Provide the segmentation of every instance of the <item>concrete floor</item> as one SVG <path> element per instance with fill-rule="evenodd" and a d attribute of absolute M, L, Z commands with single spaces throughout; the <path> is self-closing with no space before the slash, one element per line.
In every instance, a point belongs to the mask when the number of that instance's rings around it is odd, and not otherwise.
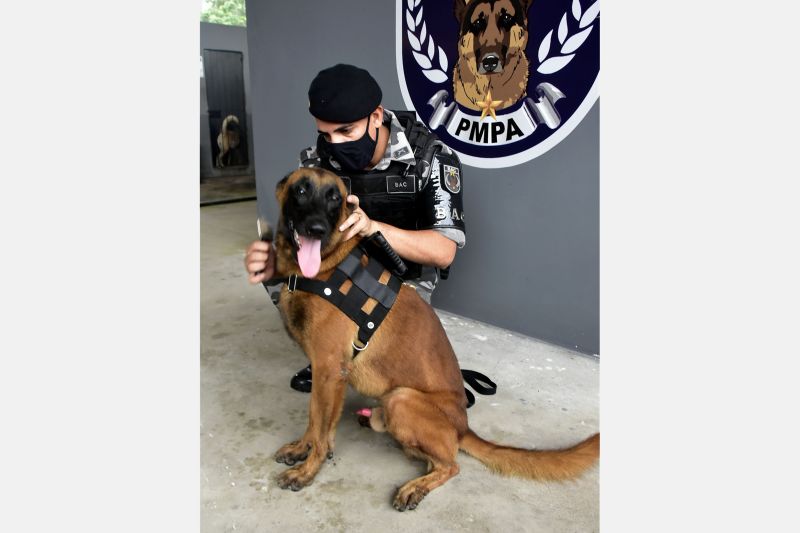
<path fill-rule="evenodd" d="M 244 248 L 256 235 L 256 202 L 201 207 L 201 523 L 203 532 L 252 531 L 423 531 L 430 532 L 475 531 L 590 532 L 599 530 L 599 470 L 596 466 L 575 481 L 549 484 L 492 475 L 481 463 L 463 453 L 459 454 L 460 474 L 427 496 L 416 510 L 399 513 L 390 506 L 396 488 L 424 472 L 424 464 L 408 460 L 389 435 L 358 426 L 354 410 L 377 403 L 349 390 L 337 437 L 336 457 L 325 464 L 312 485 L 297 493 L 279 489 L 274 478 L 287 466 L 274 462 L 271 455 L 284 443 L 298 438 L 305 429 L 309 396 L 289 389 L 288 382 L 293 373 L 307 364 L 307 359 L 288 336 L 263 287 L 248 285 L 242 263 Z M 463 367 L 484 372 L 499 385 L 496 396 L 479 396 L 476 405 L 469 409 L 470 426 L 482 437 L 504 444 L 533 448 L 566 447 L 599 430 L 598 409 L 598 360 L 574 352 L 446 312 L 438 312 Z"/>
<path fill-rule="evenodd" d="M 255 176 L 251 175 L 235 175 L 231 176 L 224 176 L 200 178 L 200 205 L 219 203 L 229 201 L 241 201 L 246 199 L 253 200 L 256 198 L 256 189 Z"/>

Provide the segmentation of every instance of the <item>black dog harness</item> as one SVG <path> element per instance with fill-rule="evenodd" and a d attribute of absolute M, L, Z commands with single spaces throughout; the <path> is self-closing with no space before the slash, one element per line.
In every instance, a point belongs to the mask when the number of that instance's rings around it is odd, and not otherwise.
<path fill-rule="evenodd" d="M 385 269 L 384 265 L 376 259 L 366 255 L 365 250 L 359 245 L 341 262 L 328 280 L 308 279 L 292 274 L 287 281 L 287 291 L 292 292 L 299 290 L 315 294 L 330 302 L 352 320 L 358 327 L 357 343 L 353 341 L 353 358 L 368 346 L 370 339 L 393 306 L 403 281 L 392 272 L 386 285 L 378 281 Z M 378 302 L 370 313 L 363 312 L 362 308 L 370 297 Z M 341 287 L 348 280 L 352 281 L 352 285 L 346 294 L 341 291 Z M 365 267 L 361 260 L 365 255 L 368 261 Z"/>

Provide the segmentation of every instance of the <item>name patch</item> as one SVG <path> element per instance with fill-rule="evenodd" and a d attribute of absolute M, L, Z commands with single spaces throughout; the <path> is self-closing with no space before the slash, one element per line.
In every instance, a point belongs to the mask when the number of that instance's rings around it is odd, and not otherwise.
<path fill-rule="evenodd" d="M 389 194 L 410 193 L 416 192 L 416 180 L 414 176 L 386 176 L 387 191 Z"/>

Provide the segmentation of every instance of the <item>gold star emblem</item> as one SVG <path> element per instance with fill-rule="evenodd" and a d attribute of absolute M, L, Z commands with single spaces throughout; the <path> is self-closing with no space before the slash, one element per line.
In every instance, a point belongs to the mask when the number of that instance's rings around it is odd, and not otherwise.
<path fill-rule="evenodd" d="M 490 89 L 487 93 L 485 100 L 481 102 L 477 102 L 477 104 L 482 110 L 480 120 L 481 121 L 485 118 L 487 114 L 491 114 L 495 121 L 498 119 L 495 113 L 495 108 L 499 106 L 503 102 L 499 100 L 492 100 L 491 92 Z"/>

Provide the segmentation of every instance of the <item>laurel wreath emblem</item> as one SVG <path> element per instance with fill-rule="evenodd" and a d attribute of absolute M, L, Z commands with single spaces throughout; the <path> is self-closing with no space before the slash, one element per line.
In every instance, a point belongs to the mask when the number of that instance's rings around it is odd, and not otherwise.
<path fill-rule="evenodd" d="M 431 81 L 435 83 L 443 83 L 449 79 L 446 73 L 448 69 L 448 59 L 442 48 L 435 45 L 432 35 L 427 33 L 426 23 L 422 21 L 424 7 L 420 7 L 422 0 L 407 0 L 408 9 L 406 13 L 407 34 L 409 42 L 414 51 L 412 53 L 417 63 L 422 69 L 423 74 Z M 433 64 L 438 55 L 437 65 Z M 418 11 L 415 16 L 415 10 L 419 7 Z M 428 43 L 425 47 L 426 39 Z"/>
<path fill-rule="evenodd" d="M 548 57 L 550 50 L 554 30 L 550 30 L 540 44 L 538 51 L 539 64 L 537 71 L 543 74 L 552 74 L 562 69 L 575 57 L 575 53 L 588 37 L 594 27 L 594 23 L 599 14 L 600 4 L 597 0 L 583 13 L 579 0 L 573 0 L 571 11 L 573 17 L 578 23 L 578 32 L 568 37 L 568 11 L 563 14 L 557 30 L 558 41 L 561 48 L 552 57 Z"/>

